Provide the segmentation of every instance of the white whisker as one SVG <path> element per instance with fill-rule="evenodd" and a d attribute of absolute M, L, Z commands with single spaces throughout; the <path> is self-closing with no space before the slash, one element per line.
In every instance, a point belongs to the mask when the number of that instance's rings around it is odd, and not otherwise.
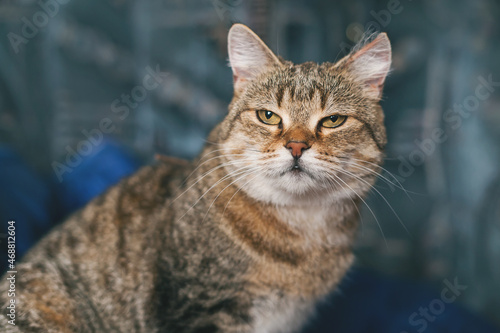
<path fill-rule="evenodd" d="M 220 158 L 229 157 L 246 156 L 246 154 L 223 154 L 211 158 L 201 163 L 201 159 L 198 163 L 198 166 L 189 174 L 183 182 L 182 185 L 185 184 L 194 173 L 205 164 L 215 159 Z"/>
<path fill-rule="evenodd" d="M 217 166 L 211 169 L 198 178 L 197 180 L 184 191 L 180 194 L 173 200 L 172 200 L 170 204 L 172 204 L 183 195 L 192 188 L 199 182 L 207 176 L 217 170 L 228 166 L 237 165 L 241 163 L 253 162 L 255 160 L 253 159 L 241 159 L 239 160 L 231 161 L 226 163 L 220 164 Z"/>
<path fill-rule="evenodd" d="M 343 169 L 333 167 L 334 170 L 343 174 L 354 178 L 364 183 L 370 187 L 381 197 L 391 210 L 405 230 L 409 235 L 411 235 L 408 229 L 404 223 L 402 221 L 399 216 L 393 208 L 392 206 L 381 192 L 379 191 L 365 180 L 358 176 L 346 170 L 341 170 Z"/>
<path fill-rule="evenodd" d="M 347 190 L 334 178 L 331 178 L 332 182 L 333 181 L 335 182 L 333 184 L 327 183 L 327 185 L 333 185 L 338 186 L 345 192 L 347 196 L 351 201 L 357 212 L 361 222 L 363 228 L 364 224 L 361 213 L 358 207 L 358 206 Z M 337 189 L 331 189 L 337 192 Z"/>
<path fill-rule="evenodd" d="M 370 206 L 367 203 L 355 190 L 339 177 L 335 175 L 330 175 L 328 176 L 333 176 L 335 177 L 350 189 L 364 204 L 368 209 L 374 218 L 380 230 L 387 248 L 388 248 L 388 244 L 384 233 L 380 223 Z"/>
<path fill-rule="evenodd" d="M 418 193 L 410 191 L 407 190 L 397 178 L 396 176 L 385 168 L 379 165 L 372 162 L 354 158 L 349 158 L 350 160 L 355 161 L 366 163 L 381 169 L 383 171 L 389 175 L 395 180 L 396 184 L 390 181 L 380 173 L 376 172 L 380 177 L 388 181 L 391 185 L 404 191 L 408 198 L 412 201 L 414 200 L 409 196 L 409 193 L 419 195 Z M 356 163 L 356 165 L 360 166 L 362 165 L 360 165 Z M 398 184 L 397 186 L 395 185 Z"/>
<path fill-rule="evenodd" d="M 237 176 L 248 171 L 245 169 L 249 169 L 254 168 L 251 166 L 247 166 L 240 168 L 233 171 L 227 174 L 220 179 L 215 183 L 199 197 L 193 205 L 177 220 L 180 220 L 191 210 L 195 207 L 198 202 L 200 202 L 203 197 L 208 193 L 216 186 L 222 182 L 236 175 Z"/>
<path fill-rule="evenodd" d="M 241 179 L 242 179 L 254 173 L 261 171 L 263 169 L 260 167 L 255 167 L 254 170 L 251 170 L 242 176 L 239 177 L 233 181 L 228 185 L 222 189 L 219 193 L 214 199 L 210 205 L 207 211 L 203 220 L 203 222 L 206 218 L 211 208 L 215 202 L 224 191 L 229 187 L 234 184 Z M 247 182 L 235 192 L 231 198 L 228 202 L 239 192 L 244 185 L 248 184 L 248 182 Z M 227 207 L 227 205 L 226 205 L 222 215 L 223 216 L 225 211 Z M 258 173 L 256 176 L 251 179 L 252 180 L 256 177 L 260 175 Z"/>
<path fill-rule="evenodd" d="M 238 189 L 231 197 L 225 207 L 223 211 L 222 216 L 224 216 L 224 214 L 228 206 L 231 201 L 240 190 L 244 188 L 243 187 L 252 181 L 257 177 L 260 175 L 258 173 L 257 175 L 253 177 L 248 181 L 238 188 Z M 258 171 L 260 171 L 259 169 Z"/>

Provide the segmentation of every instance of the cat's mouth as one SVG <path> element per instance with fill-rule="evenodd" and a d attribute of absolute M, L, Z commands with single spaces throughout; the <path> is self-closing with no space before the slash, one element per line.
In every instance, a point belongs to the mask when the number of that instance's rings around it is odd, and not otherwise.
<path fill-rule="evenodd" d="M 303 169 L 298 166 L 297 167 L 293 167 L 289 172 L 290 173 L 293 175 L 298 175 L 296 176 L 300 175 L 304 173 Z"/>
<path fill-rule="evenodd" d="M 290 170 L 291 172 L 295 173 L 299 173 L 304 172 L 303 168 L 302 168 L 298 162 L 299 161 L 294 161 L 294 163 Z"/>
<path fill-rule="evenodd" d="M 291 166 L 281 173 L 281 176 L 285 176 L 287 174 L 297 176 L 307 175 L 311 176 L 307 170 L 304 167 L 298 160 L 295 160 Z"/>

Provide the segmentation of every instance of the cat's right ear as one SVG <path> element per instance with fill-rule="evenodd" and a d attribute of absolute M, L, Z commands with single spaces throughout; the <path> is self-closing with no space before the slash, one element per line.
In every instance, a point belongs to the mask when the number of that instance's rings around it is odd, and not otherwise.
<path fill-rule="evenodd" d="M 280 65 L 280 62 L 276 56 L 255 33 L 246 26 L 242 24 L 234 24 L 229 31 L 228 40 L 228 50 L 230 65 L 232 69 L 233 75 L 234 88 L 235 92 L 241 92 L 247 84 L 264 71 L 275 65 Z"/>
<path fill-rule="evenodd" d="M 347 68 L 353 75 L 356 80 L 361 83 L 368 95 L 376 100 L 380 100 L 385 80 L 390 70 L 391 62 L 391 47 L 389 39 L 385 33 L 381 33 L 369 43 L 361 47 L 354 52 L 341 59 L 335 66 Z"/>

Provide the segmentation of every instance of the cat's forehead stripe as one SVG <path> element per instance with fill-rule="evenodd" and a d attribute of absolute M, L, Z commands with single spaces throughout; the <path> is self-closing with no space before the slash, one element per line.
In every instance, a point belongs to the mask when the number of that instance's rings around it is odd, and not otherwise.
<path fill-rule="evenodd" d="M 325 108 L 329 93 L 329 89 L 326 89 L 324 85 L 320 81 L 325 79 L 325 74 L 321 73 L 317 65 L 309 63 L 288 67 L 283 73 L 279 73 L 275 80 L 275 84 L 273 86 L 275 93 L 274 93 L 278 107 L 282 107 L 283 100 L 286 92 L 288 92 L 289 100 L 292 101 L 309 101 L 313 100 L 315 94 L 318 93 L 320 98 L 320 103 L 321 109 Z"/>
<path fill-rule="evenodd" d="M 278 84 L 275 96 L 276 96 L 277 103 L 278 107 L 281 107 L 282 102 L 284 94 L 285 89 L 285 85 L 281 84 Z"/>

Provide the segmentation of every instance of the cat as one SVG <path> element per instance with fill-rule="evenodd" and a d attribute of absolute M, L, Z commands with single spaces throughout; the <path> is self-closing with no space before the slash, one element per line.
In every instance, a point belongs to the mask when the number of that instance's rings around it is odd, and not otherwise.
<path fill-rule="evenodd" d="M 358 207 L 375 182 L 386 142 L 383 112 L 379 104 L 384 83 L 391 65 L 391 46 L 384 32 L 362 44 L 338 62 L 293 64 L 278 57 L 246 26 L 235 23 L 228 33 L 228 49 L 234 82 L 234 94 L 226 118 L 213 129 L 199 158 L 191 162 L 165 157 L 137 172 L 92 201 L 40 241 L 16 267 L 15 296 L 15 326 L 9 323 L 8 273 L 0 284 L 0 302 L 4 315 L 0 316 L 1 332 L 147 332 L 206 333 L 225 332 L 259 333 L 298 332 L 312 314 L 316 303 L 334 290 L 353 262 L 352 246 L 359 216 Z"/>

